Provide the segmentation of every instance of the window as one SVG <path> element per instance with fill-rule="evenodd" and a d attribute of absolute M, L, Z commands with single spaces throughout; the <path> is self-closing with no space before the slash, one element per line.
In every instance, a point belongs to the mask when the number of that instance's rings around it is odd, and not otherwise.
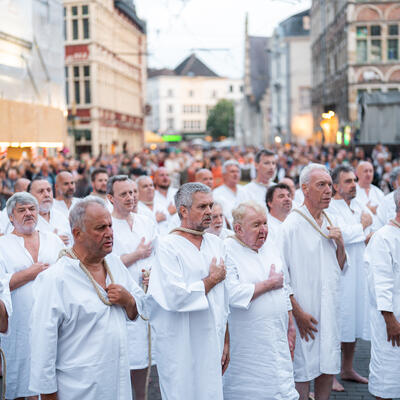
<path fill-rule="evenodd" d="M 398 39 L 388 39 L 388 44 L 387 46 L 388 52 L 387 56 L 388 60 L 398 60 Z"/>
<path fill-rule="evenodd" d="M 215 90 L 213 91 L 212 92 L 211 97 L 214 98 L 218 97 L 217 96 L 217 92 Z"/>
<path fill-rule="evenodd" d="M 70 104 L 71 98 L 72 98 L 76 105 L 87 104 L 91 104 L 91 94 L 90 71 L 90 66 L 75 66 L 71 67 L 65 67 L 66 91 L 66 98 L 67 104 Z M 73 93 L 69 91 L 73 89 Z"/>
<path fill-rule="evenodd" d="M 359 26 L 361 27 L 357 27 L 357 39 L 360 38 L 367 38 L 368 36 L 368 28 L 365 26 Z"/>
<path fill-rule="evenodd" d="M 382 59 L 381 44 L 381 40 L 371 40 L 371 61 L 381 61 Z"/>
<path fill-rule="evenodd" d="M 194 92 L 195 91 L 191 90 L 189 92 L 189 97 L 193 97 L 194 96 Z"/>
<path fill-rule="evenodd" d="M 74 40 L 78 40 L 79 35 L 78 26 L 78 19 L 73 19 L 72 22 L 72 39 Z"/>
<path fill-rule="evenodd" d="M 380 36 L 381 34 L 381 28 L 378 24 L 377 26 L 371 26 L 371 36 Z"/>
<path fill-rule="evenodd" d="M 393 35 L 398 35 L 398 25 L 389 25 L 389 27 L 388 34 L 392 36 Z"/>
<path fill-rule="evenodd" d="M 173 109 L 173 105 L 167 105 L 167 112 L 169 113 L 173 113 L 174 107 Z"/>
<path fill-rule="evenodd" d="M 65 40 L 68 40 L 68 28 L 72 29 L 71 30 L 71 35 L 70 40 L 81 40 L 90 38 L 89 10 L 89 5 L 84 5 L 79 7 L 77 6 L 71 6 L 70 21 L 68 18 L 68 8 L 65 9 L 64 18 L 65 16 L 64 25 L 64 36 Z"/>
<path fill-rule="evenodd" d="M 229 92 L 232 93 L 233 93 L 234 89 L 233 85 L 230 85 L 229 88 Z"/>
<path fill-rule="evenodd" d="M 400 90 L 397 88 L 390 88 L 389 87 L 388 92 L 397 92 Z"/>
<path fill-rule="evenodd" d="M 85 100 L 85 104 L 90 104 L 91 102 L 91 97 L 90 78 L 90 66 L 85 66 L 83 67 L 84 75 L 84 86 Z"/>
<path fill-rule="evenodd" d="M 78 14 L 78 10 L 77 6 L 73 6 L 72 8 L 71 6 L 71 10 L 72 16 L 77 16 Z"/>
<path fill-rule="evenodd" d="M 74 87 L 74 96 L 75 102 L 76 104 L 80 104 L 80 84 L 79 79 L 80 75 L 79 68 L 78 66 L 74 66 L 73 69 Z"/>
<path fill-rule="evenodd" d="M 358 89 L 357 92 L 357 100 L 359 100 L 363 93 L 367 93 L 367 90 L 365 89 Z"/>
<path fill-rule="evenodd" d="M 169 130 L 173 130 L 174 128 L 174 118 L 168 118 L 167 121 L 167 129 Z"/>
<path fill-rule="evenodd" d="M 168 89 L 167 92 L 167 97 L 173 97 L 173 90 L 172 89 Z"/>
<path fill-rule="evenodd" d="M 311 89 L 307 87 L 300 87 L 299 90 L 299 100 L 300 110 L 303 111 L 307 111 L 310 109 L 311 103 Z"/>
<path fill-rule="evenodd" d="M 64 40 L 67 40 L 67 11 L 66 7 L 64 7 L 63 12 L 64 19 L 63 20 L 63 30 Z"/>
<path fill-rule="evenodd" d="M 69 67 L 66 66 L 65 69 L 65 86 L 66 104 L 68 104 L 70 103 L 69 94 Z"/>
<path fill-rule="evenodd" d="M 362 62 L 366 62 L 368 57 L 367 56 L 367 40 L 363 40 L 357 40 L 357 62 L 362 63 Z"/>

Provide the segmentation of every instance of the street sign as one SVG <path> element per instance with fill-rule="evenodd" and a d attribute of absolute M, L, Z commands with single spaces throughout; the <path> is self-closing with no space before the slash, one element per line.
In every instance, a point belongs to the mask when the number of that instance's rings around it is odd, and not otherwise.
<path fill-rule="evenodd" d="M 182 140 L 182 136 L 180 135 L 164 135 L 162 138 L 164 142 L 180 142 Z"/>

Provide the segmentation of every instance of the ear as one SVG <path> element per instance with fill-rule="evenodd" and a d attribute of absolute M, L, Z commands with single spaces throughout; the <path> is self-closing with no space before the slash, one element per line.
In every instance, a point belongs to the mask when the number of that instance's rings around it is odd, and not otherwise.
<path fill-rule="evenodd" d="M 74 241 L 80 237 L 82 232 L 80 228 L 76 227 L 72 229 L 72 233 L 74 240 Z"/>
<path fill-rule="evenodd" d="M 237 233 L 242 233 L 242 228 L 240 224 L 239 223 L 235 223 L 233 229 L 234 227 L 234 232 Z"/>
<path fill-rule="evenodd" d="M 113 198 L 113 196 L 111 194 L 107 194 L 106 196 L 107 198 L 111 203 L 112 204 L 114 205 Z"/>
<path fill-rule="evenodd" d="M 302 190 L 304 195 L 308 194 L 308 185 L 304 183 L 303 183 L 301 187 Z"/>
<path fill-rule="evenodd" d="M 182 216 L 182 219 L 187 217 L 188 215 L 188 210 L 185 206 L 181 205 L 179 208 L 180 215 Z"/>
<path fill-rule="evenodd" d="M 332 184 L 335 193 L 339 192 L 338 191 L 338 186 L 340 185 L 333 183 L 333 186 Z"/>

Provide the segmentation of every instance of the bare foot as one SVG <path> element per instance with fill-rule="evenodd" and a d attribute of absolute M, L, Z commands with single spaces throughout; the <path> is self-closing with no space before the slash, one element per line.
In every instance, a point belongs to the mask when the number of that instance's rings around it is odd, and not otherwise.
<path fill-rule="evenodd" d="M 368 384 L 368 379 L 359 375 L 355 370 L 350 370 L 352 371 L 345 371 L 341 372 L 341 379 L 344 380 L 351 381 L 364 384 Z"/>
<path fill-rule="evenodd" d="M 345 390 L 343 386 L 337 379 L 335 375 L 333 378 L 332 390 L 336 392 L 344 392 Z"/>
<path fill-rule="evenodd" d="M 309 400 L 315 400 L 315 397 L 314 392 L 310 392 L 309 395 Z"/>

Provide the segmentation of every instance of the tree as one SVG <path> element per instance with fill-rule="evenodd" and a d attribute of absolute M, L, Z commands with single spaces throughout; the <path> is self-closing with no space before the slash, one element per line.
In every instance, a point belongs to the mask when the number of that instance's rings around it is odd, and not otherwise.
<path fill-rule="evenodd" d="M 222 99 L 210 110 L 209 115 L 207 121 L 207 130 L 214 139 L 218 139 L 222 136 L 227 137 L 234 136 L 234 107 L 233 102 L 228 100 Z"/>

